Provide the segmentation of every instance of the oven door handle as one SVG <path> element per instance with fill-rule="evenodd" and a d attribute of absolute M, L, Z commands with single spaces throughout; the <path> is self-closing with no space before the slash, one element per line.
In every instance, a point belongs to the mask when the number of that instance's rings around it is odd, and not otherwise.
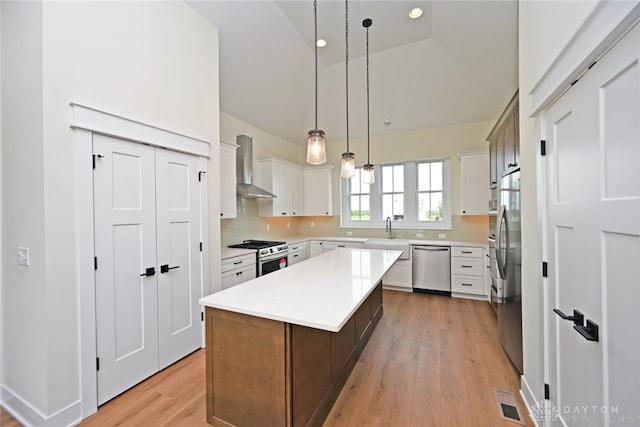
<path fill-rule="evenodd" d="M 288 257 L 288 253 L 282 253 L 282 252 L 272 256 L 262 258 L 258 259 L 261 264 L 275 260 L 281 259 L 282 258 L 286 258 Z"/>

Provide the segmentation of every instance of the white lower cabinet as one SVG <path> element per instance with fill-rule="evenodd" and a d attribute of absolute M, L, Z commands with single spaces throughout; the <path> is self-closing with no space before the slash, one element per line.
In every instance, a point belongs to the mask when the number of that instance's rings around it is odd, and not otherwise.
<path fill-rule="evenodd" d="M 255 253 L 247 254 L 225 258 L 221 260 L 221 289 L 226 289 L 250 280 L 256 277 L 256 257 Z"/>
<path fill-rule="evenodd" d="M 310 245 L 308 241 L 305 241 L 289 245 L 288 262 L 289 266 L 296 264 L 305 260 L 310 257 Z"/>
<path fill-rule="evenodd" d="M 481 299 L 486 299 L 485 284 L 485 272 L 486 274 L 484 249 L 479 247 L 452 247 L 451 258 L 451 286 L 452 296 L 469 297 L 475 296 Z"/>
<path fill-rule="evenodd" d="M 363 244 L 359 242 L 353 242 L 333 241 L 322 241 L 322 254 L 332 250 L 339 248 L 362 248 Z"/>
<path fill-rule="evenodd" d="M 322 254 L 323 252 L 322 245 L 323 247 L 323 241 L 313 240 L 309 242 L 310 248 L 310 257 L 314 257 Z"/>
<path fill-rule="evenodd" d="M 412 259 L 406 260 L 398 260 L 388 271 L 383 277 L 382 282 L 383 288 L 403 291 L 412 292 Z"/>

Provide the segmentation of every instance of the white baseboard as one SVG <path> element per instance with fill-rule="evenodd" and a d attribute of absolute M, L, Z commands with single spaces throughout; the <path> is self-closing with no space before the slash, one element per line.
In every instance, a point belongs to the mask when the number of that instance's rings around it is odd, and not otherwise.
<path fill-rule="evenodd" d="M 533 393 L 527 382 L 523 374 L 521 377 L 521 386 L 520 393 L 523 400 L 525 404 L 529 417 L 532 421 L 536 427 L 542 427 L 538 420 L 533 416 L 532 408 L 534 408 L 537 406 L 537 402 Z"/>
<path fill-rule="evenodd" d="M 18 421 L 26 427 L 66 427 L 75 425 L 80 423 L 82 419 L 81 412 L 81 401 L 77 401 L 51 415 L 47 416 L 40 411 L 7 387 L 0 384 L 0 405 Z"/>

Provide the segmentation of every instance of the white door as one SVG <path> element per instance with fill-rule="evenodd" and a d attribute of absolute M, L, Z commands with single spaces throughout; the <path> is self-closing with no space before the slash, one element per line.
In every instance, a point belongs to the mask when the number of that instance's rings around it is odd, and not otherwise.
<path fill-rule="evenodd" d="M 202 337 L 201 309 L 198 300 L 201 295 L 200 260 L 199 244 L 200 240 L 198 168 L 198 160 L 195 156 L 159 149 L 156 153 L 157 247 L 158 271 L 158 302 L 159 350 L 160 370 L 201 347 Z"/>
<path fill-rule="evenodd" d="M 155 171 L 154 148 L 94 134 L 93 151 L 103 157 L 97 159 L 94 180 L 95 253 L 97 260 L 97 268 L 95 273 L 96 293 L 96 320 L 97 354 L 99 358 L 98 381 L 98 405 L 103 403 L 156 372 L 158 368 L 157 274 L 145 275 L 148 269 L 156 269 L 156 232 Z"/>
<path fill-rule="evenodd" d="M 201 310 L 198 301 L 201 295 L 200 218 L 198 157 L 94 134 L 94 152 L 96 156 L 94 176 L 95 254 L 97 259 L 96 278 L 96 325 L 98 368 L 98 401 L 99 405 L 199 348 L 202 342 Z"/>
<path fill-rule="evenodd" d="M 640 72 L 638 62 L 640 58 L 640 29 L 635 28 L 612 49 L 545 113 L 543 136 L 546 141 L 546 213 L 545 244 L 548 263 L 546 326 L 548 350 L 548 379 L 554 418 L 567 424 L 585 426 L 640 425 L 640 322 L 637 315 L 640 298 Z M 576 329 L 584 330 L 588 320 L 598 326 L 598 340 L 589 340 Z M 571 317 L 577 309 L 585 319 L 562 319 L 553 308 Z M 595 333 L 585 332 L 586 337 L 595 338 Z"/>

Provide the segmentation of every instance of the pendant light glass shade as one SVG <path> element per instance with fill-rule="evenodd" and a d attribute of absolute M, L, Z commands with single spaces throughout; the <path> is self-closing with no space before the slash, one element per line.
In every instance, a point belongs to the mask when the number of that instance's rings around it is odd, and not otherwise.
<path fill-rule="evenodd" d="M 354 153 L 348 152 L 342 153 L 341 170 L 341 176 L 344 178 L 352 178 L 355 174 L 355 157 Z"/>
<path fill-rule="evenodd" d="M 306 160 L 308 164 L 315 165 L 320 165 L 326 163 L 326 149 L 324 133 L 322 130 L 314 129 L 309 131 L 308 136 L 307 152 L 307 156 Z"/>
<path fill-rule="evenodd" d="M 308 132 L 307 147 L 307 163 L 314 165 L 320 165 L 326 163 L 326 152 L 325 135 L 324 131 L 318 129 L 318 77 L 317 64 L 318 60 L 317 43 L 317 1 L 314 0 L 314 35 L 315 57 L 315 128 Z"/>
<path fill-rule="evenodd" d="M 367 106 L 367 164 L 364 165 L 362 176 L 362 182 L 365 184 L 373 184 L 375 181 L 374 165 L 370 163 L 370 122 L 369 118 L 370 114 L 369 110 L 369 28 L 372 24 L 372 19 L 365 19 L 362 24 L 366 31 L 366 84 Z"/>
<path fill-rule="evenodd" d="M 375 183 L 374 165 L 370 164 L 367 164 L 363 166 L 362 181 L 365 184 L 371 184 Z"/>

